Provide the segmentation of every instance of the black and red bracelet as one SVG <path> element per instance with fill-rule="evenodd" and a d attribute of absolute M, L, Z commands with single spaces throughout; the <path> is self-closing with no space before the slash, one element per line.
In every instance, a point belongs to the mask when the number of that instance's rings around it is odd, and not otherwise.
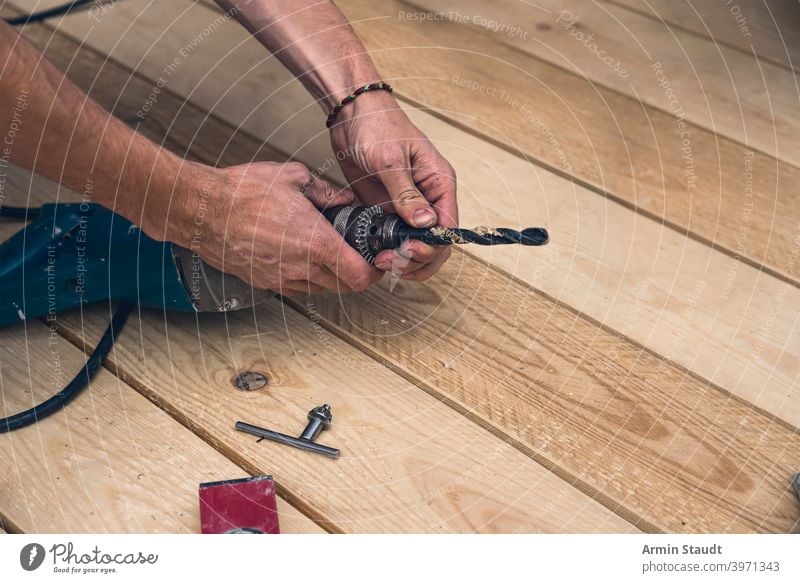
<path fill-rule="evenodd" d="M 338 113 L 347 105 L 355 100 L 359 96 L 369 91 L 382 90 L 392 93 L 393 89 L 388 83 L 387 83 L 381 81 L 360 86 L 349 95 L 340 101 L 331 111 L 326 120 L 326 127 L 331 128 L 334 124 Z"/>

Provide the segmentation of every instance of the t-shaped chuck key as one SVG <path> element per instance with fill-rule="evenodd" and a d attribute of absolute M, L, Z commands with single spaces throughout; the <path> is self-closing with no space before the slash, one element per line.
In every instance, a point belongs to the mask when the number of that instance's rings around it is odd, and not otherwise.
<path fill-rule="evenodd" d="M 308 424 L 299 437 L 295 437 L 274 431 L 262 428 L 240 421 L 235 424 L 236 429 L 253 435 L 330 457 L 337 459 L 340 455 L 340 450 L 335 448 L 319 444 L 314 441 L 323 430 L 328 428 L 332 420 L 331 406 L 327 404 L 313 408 L 308 414 Z"/>

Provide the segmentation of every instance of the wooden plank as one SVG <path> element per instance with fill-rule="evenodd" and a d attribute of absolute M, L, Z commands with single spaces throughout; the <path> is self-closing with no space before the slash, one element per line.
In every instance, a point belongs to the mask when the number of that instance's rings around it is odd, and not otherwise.
<path fill-rule="evenodd" d="M 622 5 L 675 26 L 712 38 L 715 42 L 736 47 L 751 54 L 755 53 L 761 58 L 796 70 L 800 64 L 800 14 L 795 0 L 738 0 L 732 3 L 679 0 L 604 0 Z"/>
<path fill-rule="evenodd" d="M 694 124 L 795 165 L 800 164 L 800 118 L 797 114 L 800 89 L 792 71 L 768 62 L 760 62 L 752 56 L 714 43 L 710 39 L 670 28 L 658 21 L 614 4 L 599 3 L 594 0 L 539 0 L 533 5 L 512 0 L 487 3 L 480 0 L 412 0 L 410 16 L 436 14 L 465 26 L 483 30 L 489 25 L 494 40 L 548 62 L 673 115 L 677 111 Z M 671 92 L 665 90 L 662 79 L 668 79 Z"/>
<path fill-rule="evenodd" d="M 672 532 L 737 532 L 760 531 L 790 532 L 800 526 L 789 478 L 800 463 L 800 435 L 712 386 L 644 350 L 550 302 L 525 287 L 510 281 L 461 253 L 444 267 L 442 277 L 424 286 L 404 286 L 390 295 L 386 284 L 355 297 L 336 298 L 324 295 L 306 304 L 292 300 L 292 304 L 308 311 L 310 317 L 332 324 L 337 333 L 402 371 L 417 383 L 426 383 L 498 432 L 512 438 L 538 458 L 606 496 L 661 530 Z"/>
<path fill-rule="evenodd" d="M 465 224 L 493 224 L 524 225 L 544 220 L 554 235 L 549 249 L 537 250 L 473 248 L 470 252 L 628 336 L 789 423 L 800 425 L 800 403 L 796 391 L 800 345 L 795 331 L 800 295 L 793 287 L 696 242 L 687 239 L 646 218 L 596 196 L 429 115 L 410 111 L 413 120 L 432 137 L 459 171 L 461 185 L 460 206 Z M 189 145 L 199 158 L 226 164 L 285 156 L 224 125 L 171 95 L 168 88 L 162 91 L 143 128 L 154 138 L 184 153 Z M 70 72 L 86 87 L 126 87 L 119 102 L 114 95 L 99 96 L 114 106 L 123 117 L 133 117 L 152 85 L 108 63 L 101 67 L 88 56 L 79 58 Z M 294 140 L 308 141 L 313 146 L 298 153 L 302 159 L 316 168 L 335 168 L 324 134 L 314 139 L 314 110 L 305 110 L 290 123 Z M 203 76 L 214 87 L 227 86 L 228 80 L 205 74 L 209 66 L 181 68 L 191 77 L 181 82 L 190 84 L 195 73 Z M 69 61 L 74 50 L 53 41 L 52 58 Z M 265 128 L 280 124 L 279 118 L 268 118 L 269 110 L 258 110 L 258 118 Z M 249 43 L 250 52 L 237 54 L 237 61 L 251 62 L 262 49 Z M 309 102 L 295 83 L 291 100 L 295 105 Z M 246 91 L 241 92 L 239 111 L 253 110 Z M 170 54 L 155 43 L 149 46 L 153 54 Z M 239 75 L 233 64 L 217 71 Z M 280 78 L 278 70 L 269 73 L 281 85 L 288 77 Z M 788 264 L 800 251 L 796 245 L 786 259 Z M 84 71 L 98 71 L 96 83 Z M 486 205 L 486 192 L 492 193 L 492 205 Z M 223 58 L 206 52 L 204 59 Z M 639 253 L 640 249 L 657 250 L 651 254 Z M 216 50 L 228 51 L 226 42 Z"/>
<path fill-rule="evenodd" d="M 795 155 L 775 142 L 786 139 L 787 147 L 794 138 L 792 130 L 781 137 L 782 127 L 797 122 L 793 112 L 797 99 L 797 85 L 790 71 L 767 63 L 758 63 L 751 56 L 716 46 L 709 40 L 667 29 L 656 21 L 616 6 L 607 6 L 585 0 L 575 0 L 565 3 L 546 0 L 535 8 L 512 1 L 491 4 L 479 11 L 476 0 L 456 4 L 450 0 L 422 0 L 416 4 L 464 22 L 465 15 L 481 13 L 478 25 L 489 17 L 502 24 L 515 23 L 514 34 L 495 34 L 496 38 L 508 44 L 662 108 L 670 112 L 676 107 L 659 84 L 654 69 L 654 63 L 658 62 L 671 83 L 679 105 L 691 121 L 796 163 Z M 607 63 L 601 62 L 597 52 L 602 50 Z"/>
<path fill-rule="evenodd" d="M 523 454 L 300 315 L 272 299 L 252 313 L 239 312 L 228 316 L 146 313 L 133 323 L 141 334 L 120 337 L 114 362 L 123 377 L 146 391 L 178 417 L 250 468 L 267 467 L 293 498 L 321 522 L 347 532 L 497 532 L 630 531 L 632 526 Z M 320 440 L 341 448 L 343 457 L 335 461 L 276 444 L 262 443 L 233 429 L 234 421 L 243 420 L 288 433 L 300 432 L 308 410 L 324 401 L 333 405 L 334 425 Z M 239 370 L 260 370 L 272 380 L 266 390 L 246 394 L 232 388 L 230 378 Z M 99 331 L 97 313 L 86 316 L 84 329 L 94 335 Z M 67 315 L 66 326 L 80 334 L 78 315 Z"/>
<path fill-rule="evenodd" d="M 496 42 L 494 35 L 445 22 L 415 23 L 396 19 L 402 4 L 391 2 L 374 5 L 362 0 L 345 0 L 339 4 L 349 16 L 365 20 L 355 27 L 383 71 L 400 82 L 400 93 L 435 110 L 447 111 L 447 119 L 491 138 L 503 147 L 539 160 L 673 227 L 796 281 L 786 258 L 790 256 L 800 219 L 798 207 L 792 203 L 792 185 L 800 176 L 798 169 L 742 147 L 689 124 L 683 128 L 674 116 L 640 105 L 633 100 L 605 90 Z M 460 86 L 461 79 L 485 85 L 482 91 Z"/>
<path fill-rule="evenodd" d="M 461 212 L 464 224 L 522 225 L 540 222 L 535 218 L 545 214 L 552 241 L 545 253 L 522 250 L 470 248 L 470 253 L 504 270 L 525 283 L 660 354 L 793 425 L 800 426 L 800 393 L 797 386 L 800 369 L 800 339 L 797 332 L 800 291 L 795 287 L 677 233 L 623 207 L 602 200 L 552 174 L 538 170 L 496 148 L 438 120 L 424 126 L 433 133 L 447 158 L 460 170 Z M 800 243 L 786 260 L 800 255 Z M 486 192 L 492 192 L 491 204 L 486 204 Z"/>
<path fill-rule="evenodd" d="M 555 304 L 464 254 L 457 254 L 440 277 L 425 286 L 399 284 L 392 294 L 385 286 L 351 297 L 320 296 L 308 304 L 292 301 L 292 305 L 392 366 L 421 386 L 426 386 L 464 412 L 577 483 L 618 503 L 627 515 L 634 515 L 664 531 L 790 531 L 795 525 L 794 499 L 786 478 L 800 463 L 797 433 L 760 415 L 757 411 L 665 361 Z M 221 154 L 221 162 L 231 164 L 251 159 L 259 144 L 240 135 L 236 155 L 227 150 Z M 724 472 L 735 472 L 739 489 L 732 492 Z M 150 136 L 163 139 L 160 126 Z M 189 137 L 194 133 L 186 125 L 181 132 Z M 164 119 L 176 119 L 167 109 Z M 651 493 L 662 492 L 655 503 Z M 595 443 L 606 444 L 599 453 Z M 212 162 L 219 155 L 208 152 Z"/>
<path fill-rule="evenodd" d="M 199 532 L 198 483 L 244 476 L 246 472 L 195 436 L 108 371 L 102 370 L 91 385 L 63 411 L 27 428 L 0 435 L 0 512 L 18 529 L 25 532 Z M 0 352 L 3 364 L 0 385 L 4 415 L 23 410 L 55 393 L 85 361 L 79 349 L 44 325 L 35 321 L 0 331 Z M 280 523 L 284 532 L 321 532 L 320 528 L 285 501 L 279 500 Z"/>

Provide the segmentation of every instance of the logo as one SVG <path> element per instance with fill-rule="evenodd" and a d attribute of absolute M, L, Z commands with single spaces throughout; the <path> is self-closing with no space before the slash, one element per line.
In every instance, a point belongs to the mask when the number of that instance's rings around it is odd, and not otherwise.
<path fill-rule="evenodd" d="M 40 567 L 44 560 L 46 553 L 44 547 L 37 543 L 30 543 L 23 547 L 20 553 L 20 563 L 23 569 L 27 571 L 33 571 Z"/>

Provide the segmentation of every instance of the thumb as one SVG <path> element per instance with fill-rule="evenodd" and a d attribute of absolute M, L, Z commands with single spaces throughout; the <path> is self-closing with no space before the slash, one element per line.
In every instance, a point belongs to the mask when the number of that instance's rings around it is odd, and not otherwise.
<path fill-rule="evenodd" d="M 396 213 L 408 224 L 418 228 L 426 228 L 437 224 L 437 214 L 422 194 L 416 187 L 411 176 L 410 169 L 407 164 L 390 166 L 377 176 L 388 192 Z"/>

